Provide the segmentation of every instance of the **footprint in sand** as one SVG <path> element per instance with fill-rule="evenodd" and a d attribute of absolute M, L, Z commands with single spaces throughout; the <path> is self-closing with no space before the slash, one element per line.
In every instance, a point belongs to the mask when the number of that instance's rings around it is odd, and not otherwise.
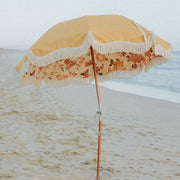
<path fill-rule="evenodd" d="M 72 152 L 71 155 L 78 155 L 78 153 L 76 152 Z"/>
<path fill-rule="evenodd" d="M 138 132 L 136 133 L 142 136 L 146 136 L 148 135 L 142 132 Z"/>
<path fill-rule="evenodd" d="M 173 174 L 176 176 L 180 176 L 180 172 L 177 172 Z"/>
<path fill-rule="evenodd" d="M 85 165 L 90 165 L 92 163 L 90 161 L 86 161 L 81 164 Z"/>
<path fill-rule="evenodd" d="M 115 172 L 114 168 L 109 167 L 105 169 L 108 171 L 111 172 Z"/>
<path fill-rule="evenodd" d="M 161 149 L 157 148 L 153 148 L 153 150 L 157 151 L 161 151 Z"/>

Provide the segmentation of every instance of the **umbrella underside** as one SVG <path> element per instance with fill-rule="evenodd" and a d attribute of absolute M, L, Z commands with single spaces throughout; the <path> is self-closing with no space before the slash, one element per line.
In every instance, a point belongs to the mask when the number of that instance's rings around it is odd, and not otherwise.
<path fill-rule="evenodd" d="M 20 81 L 21 84 L 25 85 L 30 84 L 34 84 L 38 87 L 40 87 L 43 79 L 48 86 L 56 86 L 58 87 L 70 84 L 88 84 L 92 82 L 94 76 L 93 69 L 91 53 L 89 49 L 86 53 L 81 56 L 77 58 L 71 58 L 61 59 L 46 66 L 39 67 L 30 63 L 29 66 L 28 72 L 25 73 Z M 147 71 L 151 66 L 159 64 L 166 63 L 165 59 L 159 55 L 155 55 L 154 48 L 155 47 L 151 47 L 148 51 L 142 54 L 138 54 L 125 52 L 120 52 L 112 53 L 104 55 L 99 53 L 94 50 L 94 56 L 97 75 L 99 80 L 102 81 L 113 78 L 124 77 L 130 77 L 136 75 L 143 69 Z"/>

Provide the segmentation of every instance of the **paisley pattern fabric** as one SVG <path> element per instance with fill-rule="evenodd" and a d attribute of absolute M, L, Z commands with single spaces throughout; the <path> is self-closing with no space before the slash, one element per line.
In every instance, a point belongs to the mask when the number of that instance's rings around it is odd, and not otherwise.
<path fill-rule="evenodd" d="M 85 79 L 89 77 L 92 77 L 94 73 L 93 71 L 93 67 L 91 53 L 89 48 L 88 52 L 80 57 L 76 58 L 61 59 L 53 63 L 46 66 L 41 67 L 37 67 L 33 64 L 29 64 L 29 68 L 27 72 L 23 75 L 22 81 L 26 82 L 27 85 L 28 80 L 32 81 L 36 81 L 35 85 L 39 86 L 41 85 L 41 81 L 44 80 L 45 82 L 50 81 L 55 82 L 63 80 L 69 78 L 76 78 Z M 103 55 L 105 54 L 100 54 L 95 51 L 94 52 L 95 66 L 96 71 L 99 76 L 104 76 L 108 74 L 109 73 L 117 71 L 132 71 L 138 69 L 142 69 L 142 67 L 146 67 L 151 61 L 153 59 L 156 57 L 161 57 L 159 56 L 155 56 L 154 49 L 152 46 L 146 53 L 142 54 L 138 54 L 123 52 L 119 52 Z"/>

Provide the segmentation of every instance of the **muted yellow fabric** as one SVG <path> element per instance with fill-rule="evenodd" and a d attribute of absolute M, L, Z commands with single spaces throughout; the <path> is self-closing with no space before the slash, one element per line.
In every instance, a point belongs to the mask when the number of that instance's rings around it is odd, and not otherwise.
<path fill-rule="evenodd" d="M 19 72 L 24 63 L 27 62 L 27 56 L 25 56 L 18 64 L 16 67 L 16 71 Z"/>
<path fill-rule="evenodd" d="M 165 48 L 165 49 L 169 50 L 169 43 L 157 36 L 155 36 L 155 38 L 156 44 L 157 44 Z"/>
<path fill-rule="evenodd" d="M 63 22 L 56 25 L 46 32 L 31 48 L 31 49 L 36 56 L 43 56 L 58 49 L 69 47 L 77 47 L 81 45 L 84 41 L 86 37 L 88 32 L 91 31 L 94 39 L 100 43 L 105 43 L 117 41 L 126 41 L 136 43 L 140 43 L 144 42 L 144 37 L 142 33 L 135 25 L 132 20 L 122 16 L 116 15 L 102 15 L 98 16 L 85 16 L 72 20 Z M 163 40 L 156 36 L 156 43 L 160 45 L 166 49 L 169 49 L 169 43 Z M 147 38 L 149 34 L 148 30 L 141 26 L 145 33 Z"/>

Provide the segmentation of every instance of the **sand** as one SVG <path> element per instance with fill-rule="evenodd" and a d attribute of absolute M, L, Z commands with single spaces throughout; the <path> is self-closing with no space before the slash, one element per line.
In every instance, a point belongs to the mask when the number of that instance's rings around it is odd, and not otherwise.
<path fill-rule="evenodd" d="M 11 81 L 4 82 L 2 76 L 3 69 L 1 69 L 0 94 L 0 179 L 35 180 L 96 180 L 96 163 L 97 151 L 98 119 L 94 116 L 97 109 L 97 102 L 95 89 L 94 85 L 82 86 L 72 86 L 56 89 L 44 87 L 40 89 L 30 86 L 22 87 Z M 100 95 L 102 102 L 103 123 L 102 128 L 102 140 L 101 163 L 100 175 L 102 180 L 180 180 L 180 104 L 124 93 L 117 92 L 101 87 L 100 88 Z"/>

